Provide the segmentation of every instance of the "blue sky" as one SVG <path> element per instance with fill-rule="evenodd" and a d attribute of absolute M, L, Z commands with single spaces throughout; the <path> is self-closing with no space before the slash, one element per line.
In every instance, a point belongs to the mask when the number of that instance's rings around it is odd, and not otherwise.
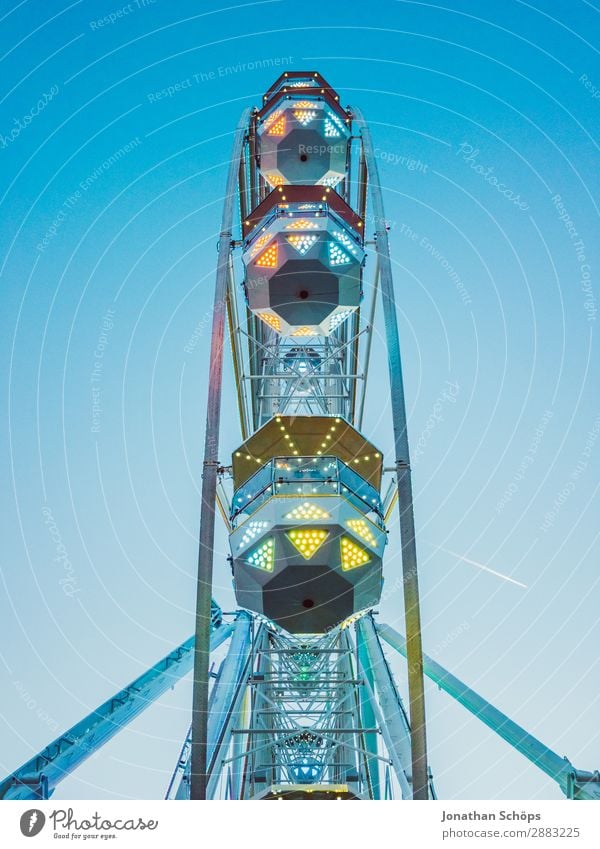
<path fill-rule="evenodd" d="M 0 770 L 10 771 L 189 635 L 192 626 L 210 310 L 221 203 L 233 130 L 244 107 L 256 103 L 283 68 L 318 70 L 340 91 L 342 103 L 359 105 L 371 126 L 384 188 L 393 257 L 412 449 L 425 650 L 581 769 L 599 767 L 597 546 L 599 422 L 595 337 L 598 300 L 597 149 L 600 67 L 591 39 L 598 16 L 587 2 L 354 2 L 302 5 L 283 0 L 218 7 L 211 3 L 92 2 L 40 4 L 0 3 L 1 74 L 0 109 L 0 239 L 3 516 L 0 610 Z M 440 796 L 447 798 L 555 798 L 558 792 L 552 783 L 432 686 L 428 687 L 430 757 Z M 190 684 L 185 681 L 60 787 L 61 798 L 161 797 L 189 722 Z M 388 453 L 392 445 L 381 324 L 378 320 L 364 431 Z M 392 529 L 381 618 L 402 629 L 397 527 Z M 233 604 L 224 533 L 219 531 L 215 569 L 216 594 L 225 607 Z M 238 440 L 230 370 L 222 438 L 224 460 Z M 468 558 L 514 579 L 511 583 L 460 558 Z M 402 690 L 403 661 L 393 664 Z"/>

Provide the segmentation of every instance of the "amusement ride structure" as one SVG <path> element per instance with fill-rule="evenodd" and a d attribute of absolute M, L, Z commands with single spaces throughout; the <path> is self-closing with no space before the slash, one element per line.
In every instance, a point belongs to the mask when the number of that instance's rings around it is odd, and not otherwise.
<path fill-rule="evenodd" d="M 341 107 L 339 97 L 318 72 L 285 72 L 265 94 L 260 108 L 244 111 L 235 134 L 220 231 L 214 304 L 202 488 L 196 634 L 0 783 L 2 799 L 49 798 L 59 782 L 193 667 L 194 683 L 192 722 L 165 795 L 169 799 L 435 799 L 435 788 L 427 760 L 424 674 L 553 779 L 569 799 L 600 799 L 600 774 L 579 771 L 422 653 L 413 504 L 402 370 L 388 237 L 376 161 L 368 127 L 358 109 Z M 391 417 L 394 453 L 385 466 L 381 450 L 362 432 L 376 308 L 380 298 L 389 367 L 389 399 L 381 413 Z M 378 620 L 374 611 L 381 597 L 388 522 L 396 507 L 399 511 L 406 638 Z M 225 616 L 213 598 L 214 537 L 217 512 L 226 524 L 238 612 Z M 225 464 L 219 438 L 226 330 L 235 377 L 241 437 Z M 382 647 L 383 642 L 407 658 L 409 705 L 406 711 Z M 211 669 L 210 654 L 228 640 L 228 648 L 216 671 Z"/>

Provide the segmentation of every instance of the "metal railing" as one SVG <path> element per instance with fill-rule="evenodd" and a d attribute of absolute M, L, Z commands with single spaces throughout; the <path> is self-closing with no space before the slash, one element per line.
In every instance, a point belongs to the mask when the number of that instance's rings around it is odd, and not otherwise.
<path fill-rule="evenodd" d="M 376 524 L 383 525 L 383 509 L 379 491 L 356 472 L 334 456 L 322 456 L 294 457 L 276 457 L 257 471 L 233 495 L 231 521 L 235 527 L 243 513 L 244 518 L 253 513 L 267 500 L 274 496 L 296 496 L 305 497 L 340 494 L 366 514 L 373 513 Z"/>

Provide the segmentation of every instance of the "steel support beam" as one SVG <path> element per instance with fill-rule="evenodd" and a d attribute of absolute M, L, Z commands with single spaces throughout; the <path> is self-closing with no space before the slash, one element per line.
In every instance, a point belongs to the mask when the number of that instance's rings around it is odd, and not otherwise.
<path fill-rule="evenodd" d="M 227 654 L 220 667 L 209 699 L 209 717 L 207 733 L 208 742 L 207 747 L 208 769 L 207 798 L 213 798 L 219 781 L 225 777 L 220 768 L 232 741 L 233 725 L 238 715 L 247 684 L 251 651 L 252 618 L 246 611 L 240 613 L 233 626 L 233 632 Z M 179 760 L 176 770 L 181 776 L 178 787 L 172 787 L 172 792 L 168 798 L 189 799 L 191 762 L 189 756 L 191 749 L 184 744 L 183 755 Z"/>
<path fill-rule="evenodd" d="M 385 224 L 383 201 L 376 160 L 369 130 L 360 110 L 353 109 L 354 117 L 360 129 L 367 169 L 376 228 L 376 249 L 380 274 L 380 281 L 388 357 L 398 490 L 402 554 L 405 619 L 409 655 L 408 670 L 411 734 L 413 793 L 413 799 L 428 799 L 428 777 L 425 710 L 419 594 L 411 476 L 401 356 L 388 236 Z"/>
<path fill-rule="evenodd" d="M 567 797 L 573 799 L 600 800 L 600 772 L 578 772 L 566 757 L 562 758 L 534 737 L 469 687 L 432 659 L 424 654 L 424 673 L 442 689 L 556 782 Z M 406 639 L 388 625 L 376 625 L 376 631 L 388 644 L 406 658 L 407 654 Z"/>
<path fill-rule="evenodd" d="M 230 767 L 230 798 L 234 800 L 240 800 L 242 797 L 243 775 L 244 769 L 243 756 L 244 752 L 249 746 L 249 740 L 244 739 L 242 736 L 237 735 L 233 737 L 232 753 L 233 761 Z M 246 687 L 237 715 L 236 722 L 240 728 L 248 723 L 250 719 L 250 690 Z"/>
<path fill-rule="evenodd" d="M 209 778 L 207 786 L 207 797 L 212 798 L 221 775 L 220 769 L 224 754 L 228 749 L 232 739 L 231 734 L 247 685 L 251 655 L 252 620 L 249 614 L 242 612 L 236 622 L 227 656 L 222 666 L 215 688 L 208 724 L 208 766 Z"/>
<path fill-rule="evenodd" d="M 357 623 L 357 634 L 363 639 L 366 656 L 363 671 L 368 670 L 376 687 L 370 689 L 379 696 L 377 702 L 381 715 L 381 728 L 404 798 L 412 797 L 412 760 L 410 728 L 401 699 L 396 689 L 380 645 L 371 617 L 365 617 Z"/>
<path fill-rule="evenodd" d="M 226 299 L 228 325 L 235 380 L 242 439 L 246 440 L 250 433 L 248 418 L 248 407 L 246 395 L 246 386 L 243 371 L 243 358 L 240 343 L 240 332 L 233 269 L 230 256 L 230 266 Z"/>
<path fill-rule="evenodd" d="M 356 626 L 356 645 L 358 674 L 362 673 L 369 687 L 360 687 L 361 716 L 364 726 L 375 727 L 375 711 L 371 701 L 374 684 L 374 680 L 363 632 Z M 370 784 L 372 789 L 373 799 L 377 800 L 381 799 L 380 780 L 380 769 L 379 764 L 375 758 L 367 758 L 367 768 L 369 772 Z M 378 755 L 378 743 L 377 734 L 368 733 L 364 735 L 364 747 L 372 755 Z"/>
<path fill-rule="evenodd" d="M 193 660 L 194 637 L 190 637 L 181 645 L 63 734 L 0 783 L 0 799 L 25 799 L 50 798 L 59 782 L 65 778 L 190 671 Z M 222 624 L 213 631 L 210 640 L 211 651 L 215 649 L 231 635 L 233 624 Z"/>
<path fill-rule="evenodd" d="M 365 377 L 362 387 L 357 428 L 362 431 L 365 402 L 367 389 L 367 378 L 371 354 L 373 334 L 379 282 L 379 265 L 377 257 L 376 262 L 376 267 L 373 276 L 373 290 L 371 296 L 371 301 L 367 328 L 368 330 L 363 368 Z"/>
<path fill-rule="evenodd" d="M 219 243 L 213 312 L 206 427 L 202 483 L 196 606 L 191 761 L 191 799 L 205 799 L 207 786 L 207 742 L 210 610 L 212 587 L 216 495 L 222 384 L 224 336 L 226 301 L 233 228 L 234 205 L 239 168 L 250 112 L 248 108 L 242 115 L 235 134 L 227 181 Z"/>

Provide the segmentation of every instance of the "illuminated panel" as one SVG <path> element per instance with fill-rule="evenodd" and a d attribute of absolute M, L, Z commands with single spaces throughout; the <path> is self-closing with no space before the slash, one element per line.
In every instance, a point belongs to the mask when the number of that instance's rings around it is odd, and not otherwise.
<path fill-rule="evenodd" d="M 345 127 L 344 123 L 341 118 L 332 111 L 328 111 L 328 119 L 336 125 L 340 129 L 344 129 Z"/>
<path fill-rule="evenodd" d="M 304 504 L 300 505 L 284 516 L 285 520 L 303 520 L 326 519 L 330 519 L 330 514 L 316 505 L 306 501 Z"/>
<path fill-rule="evenodd" d="M 276 316 L 269 313 L 260 313 L 259 318 L 273 328 L 274 330 L 279 331 L 281 330 L 281 323 L 280 319 Z"/>
<path fill-rule="evenodd" d="M 329 262 L 330 266 L 335 266 L 346 265 L 352 262 L 351 257 L 337 244 L 332 241 L 328 242 L 329 258 Z"/>
<path fill-rule="evenodd" d="M 310 78 L 306 80 L 301 80 L 293 82 L 287 83 L 287 87 L 291 88 L 308 87 L 317 87 L 318 83 Z"/>
<path fill-rule="evenodd" d="M 270 185 L 275 188 L 284 184 L 285 180 L 283 176 L 274 172 L 270 172 L 265 174 L 265 178 Z"/>
<path fill-rule="evenodd" d="M 306 560 L 311 559 L 316 552 L 321 546 L 328 535 L 328 531 L 321 529 L 296 529 L 288 533 L 287 536 L 298 551 Z"/>
<path fill-rule="evenodd" d="M 357 254 L 357 248 L 356 244 L 352 241 L 348 235 L 341 231 L 336 230 L 331 233 L 337 241 L 348 251 L 355 255 Z"/>
<path fill-rule="evenodd" d="M 238 549 L 243 548 L 260 534 L 268 528 L 269 523 L 266 521 L 252 521 L 245 526 L 245 530 L 242 539 L 238 545 Z"/>
<path fill-rule="evenodd" d="M 279 108 L 281 109 L 277 109 L 273 112 L 265 119 L 264 124 L 264 128 L 267 129 L 283 114 L 283 109 Z"/>
<path fill-rule="evenodd" d="M 371 545 L 376 546 L 378 541 L 366 521 L 362 519 L 352 519 L 347 521 L 347 525 L 354 533 L 362 538 L 366 542 Z"/>
<path fill-rule="evenodd" d="M 343 536 L 340 541 L 341 561 L 341 566 L 343 571 L 349 571 L 353 569 L 361 567 L 370 561 L 370 557 L 364 549 L 347 537 Z"/>
<path fill-rule="evenodd" d="M 255 242 L 251 249 L 250 256 L 251 259 L 254 258 L 269 241 L 273 236 L 270 234 L 266 234 L 259 237 Z"/>
<path fill-rule="evenodd" d="M 273 571 L 275 556 L 275 546 L 273 538 L 269 538 L 260 545 L 254 549 L 252 553 L 246 558 L 246 562 L 251 566 L 269 572 Z"/>
<path fill-rule="evenodd" d="M 286 133 L 286 122 L 284 114 L 276 121 L 272 124 L 268 130 L 268 134 L 272 136 L 284 136 Z"/>
<path fill-rule="evenodd" d="M 326 118 L 324 124 L 324 134 L 326 138 L 338 138 L 342 135 L 340 131 L 330 119 Z"/>
<path fill-rule="evenodd" d="M 256 261 L 256 266 L 261 267 L 267 267 L 272 268 L 277 266 L 277 258 L 278 256 L 277 245 L 275 242 L 265 250 Z"/>
<path fill-rule="evenodd" d="M 336 314 L 330 318 L 329 327 L 329 331 L 330 333 L 336 330 L 342 322 L 346 320 L 353 311 L 351 310 L 347 310 Z"/>
<path fill-rule="evenodd" d="M 318 237 L 317 235 L 294 235 L 287 237 L 287 241 L 302 255 L 305 255 L 314 245 L 317 241 Z"/>
<path fill-rule="evenodd" d="M 309 327 L 304 326 L 299 328 L 292 333 L 292 336 L 311 336 L 316 335 L 314 331 Z"/>
<path fill-rule="evenodd" d="M 321 177 L 317 182 L 317 185 L 321 185 L 331 187 L 335 187 L 343 178 L 343 174 L 333 175 Z"/>
<path fill-rule="evenodd" d="M 318 104 L 312 101 L 304 100 L 297 102 L 294 104 L 297 109 L 304 110 L 313 110 L 318 108 Z"/>
<path fill-rule="evenodd" d="M 303 126 L 306 126 L 317 117 L 318 113 L 316 111 L 304 110 L 295 110 L 293 113 L 294 118 Z"/>
<path fill-rule="evenodd" d="M 290 222 L 285 226 L 285 230 L 302 230 L 319 229 L 319 224 L 313 220 L 301 218 Z"/>

